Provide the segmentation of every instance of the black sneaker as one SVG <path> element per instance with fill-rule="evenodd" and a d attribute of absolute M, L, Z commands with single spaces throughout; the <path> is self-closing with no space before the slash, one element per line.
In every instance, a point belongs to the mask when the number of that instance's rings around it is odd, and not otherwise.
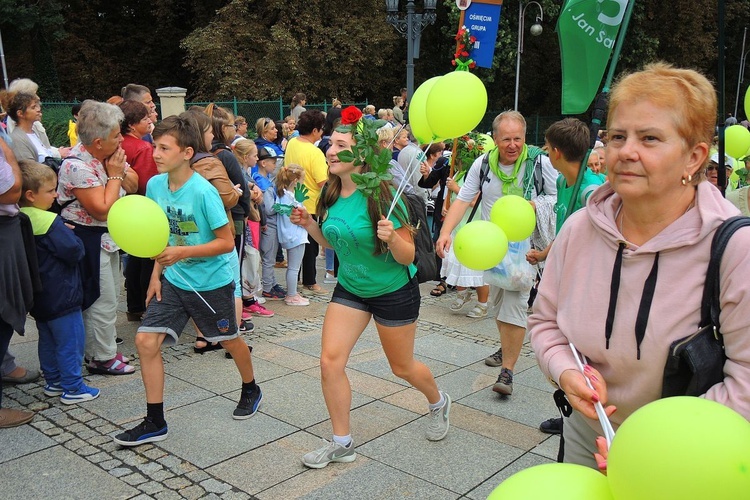
<path fill-rule="evenodd" d="M 556 418 L 551 418 L 541 423 L 539 427 L 539 430 L 544 433 L 551 434 L 562 434 L 563 421 L 561 417 Z"/>
<path fill-rule="evenodd" d="M 262 399 L 262 392 L 259 386 L 256 386 L 256 390 L 250 393 L 251 394 L 242 393 L 239 403 L 233 413 L 233 419 L 240 420 L 247 419 L 253 416 L 257 411 Z"/>
<path fill-rule="evenodd" d="M 162 427 L 158 427 L 150 418 L 146 417 L 141 423 L 132 429 L 116 435 L 113 439 L 116 443 L 122 446 L 136 446 L 147 443 L 161 441 L 166 439 L 168 435 L 168 427 L 166 423 Z"/>
<path fill-rule="evenodd" d="M 123 344 L 124 340 L 121 338 L 120 337 L 116 337 L 116 344 L 119 345 Z"/>
<path fill-rule="evenodd" d="M 508 396 L 512 394 L 513 386 L 513 375 L 512 371 L 506 368 L 503 368 L 497 380 L 497 382 L 493 385 L 492 390 L 502 395 Z"/>
<path fill-rule="evenodd" d="M 245 333 L 252 333 L 255 329 L 254 325 L 251 321 L 247 320 L 241 320 L 240 326 L 239 327 L 239 331 Z"/>

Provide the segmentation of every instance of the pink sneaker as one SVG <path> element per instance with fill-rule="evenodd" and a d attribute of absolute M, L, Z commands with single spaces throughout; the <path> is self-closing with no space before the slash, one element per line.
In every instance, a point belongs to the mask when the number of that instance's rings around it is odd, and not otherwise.
<path fill-rule="evenodd" d="M 252 319 L 252 315 L 249 308 L 243 308 L 241 318 L 244 321 L 249 321 Z"/>
<path fill-rule="evenodd" d="M 267 318 L 273 317 L 275 313 L 257 302 L 255 302 L 250 306 L 243 309 L 243 313 L 247 311 L 252 314 L 256 315 L 260 317 L 269 317 Z"/>
<path fill-rule="evenodd" d="M 309 306 L 310 302 L 308 299 L 299 294 L 291 296 L 287 295 L 287 296 L 284 300 L 286 305 L 293 306 Z"/>

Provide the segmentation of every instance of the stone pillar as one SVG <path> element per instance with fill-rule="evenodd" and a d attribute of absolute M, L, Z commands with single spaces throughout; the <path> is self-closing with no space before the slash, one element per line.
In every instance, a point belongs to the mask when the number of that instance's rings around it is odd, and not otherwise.
<path fill-rule="evenodd" d="M 187 89 L 179 87 L 163 87 L 155 90 L 160 100 L 161 119 L 174 115 L 178 115 L 185 111 L 185 98 Z"/>

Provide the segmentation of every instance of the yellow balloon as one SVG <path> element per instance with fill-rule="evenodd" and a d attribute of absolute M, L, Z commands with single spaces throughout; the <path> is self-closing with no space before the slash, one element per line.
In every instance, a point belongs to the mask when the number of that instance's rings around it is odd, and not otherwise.
<path fill-rule="evenodd" d="M 420 144 L 427 144 L 439 139 L 434 134 L 428 123 L 426 111 L 426 106 L 427 100 L 433 86 L 441 77 L 439 76 L 428 79 L 419 86 L 414 93 L 409 104 L 409 123 L 413 135 L 418 140 Z"/>
<path fill-rule="evenodd" d="M 508 250 L 508 239 L 498 226 L 488 221 L 471 221 L 458 231 L 452 245 L 454 253 L 461 264 L 473 270 L 485 270 L 493 268 L 501 262 Z"/>
<path fill-rule="evenodd" d="M 486 500 L 578 500 L 582 499 L 591 500 L 612 500 L 612 495 L 607 481 L 607 477 L 595 470 L 579 465 L 567 463 L 549 463 L 528 468 L 514 474 L 503 482 L 491 492 Z"/>
<path fill-rule="evenodd" d="M 493 204 L 490 215 L 490 221 L 500 227 L 506 235 L 509 241 L 521 241 L 531 236 L 536 226 L 536 217 L 534 209 L 529 202 L 520 196 L 514 195 L 504 195 Z"/>
<path fill-rule="evenodd" d="M 488 99 L 487 92 L 483 82 L 475 75 L 469 72 L 461 71 L 455 71 L 441 77 L 433 86 L 427 99 L 427 117 L 429 125 L 435 135 L 447 138 L 458 137 L 471 131 L 479 125 L 486 112 Z"/>
<path fill-rule="evenodd" d="M 108 231 L 117 245 L 128 254 L 143 258 L 150 258 L 159 255 L 168 244 L 169 236 L 169 224 L 165 213 L 157 203 L 147 197 L 139 195 L 130 195 L 119 199 L 111 207 L 107 217 Z"/>
<path fill-rule="evenodd" d="M 744 155 L 750 147 L 750 131 L 742 125 L 733 125 L 725 129 L 725 150 L 728 155 L 734 158 L 738 158 Z"/>
<path fill-rule="evenodd" d="M 614 497 L 618 500 L 640 500 L 655 498 L 662 500 L 703 499 L 722 500 L 750 498 L 750 424 L 742 415 L 714 401 L 696 397 L 681 396 L 657 400 L 642 407 L 629 416 L 618 429 L 608 455 L 608 480 Z"/>

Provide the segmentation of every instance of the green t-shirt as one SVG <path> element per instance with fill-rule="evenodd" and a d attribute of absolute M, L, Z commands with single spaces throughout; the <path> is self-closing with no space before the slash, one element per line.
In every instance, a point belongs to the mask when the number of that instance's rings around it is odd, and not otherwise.
<path fill-rule="evenodd" d="M 567 209 L 571 198 L 573 194 L 574 186 L 568 186 L 564 177 L 561 173 L 557 180 L 557 201 L 555 206 L 556 218 L 556 234 L 559 232 L 566 218 Z M 582 208 L 590 195 L 599 185 L 603 184 L 601 178 L 591 171 L 586 168 L 580 188 L 578 197 L 573 208 L 573 212 Z"/>
<path fill-rule="evenodd" d="M 379 255 L 373 255 L 377 238 L 367 211 L 366 197 L 358 190 L 346 198 L 341 197 L 329 208 L 327 216 L 322 225 L 323 235 L 332 246 L 339 260 L 338 281 L 346 290 L 362 298 L 377 297 L 397 290 L 403 287 L 416 272 L 416 268 L 412 263 L 408 267 L 398 263 L 390 252 Z M 402 225 L 393 213 L 390 218 L 397 230 Z M 404 205 L 401 201 L 394 212 L 400 209 L 407 213 Z"/>

